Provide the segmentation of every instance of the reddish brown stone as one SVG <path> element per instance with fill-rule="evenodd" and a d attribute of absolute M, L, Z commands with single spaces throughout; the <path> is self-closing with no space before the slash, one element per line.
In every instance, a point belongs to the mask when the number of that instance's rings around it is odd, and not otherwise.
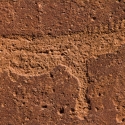
<path fill-rule="evenodd" d="M 78 97 L 78 82 L 76 78 L 75 78 L 67 72 L 64 66 L 58 66 L 49 74 L 37 76 L 21 76 L 11 72 L 8 74 L 7 72 L 1 73 L 0 78 L 0 96 L 0 123 L 1 125 L 5 124 L 6 125 L 10 124 L 15 125 L 19 125 L 23 124 L 28 125 L 42 125 L 49 124 L 55 125 L 55 124 L 59 125 L 70 124 L 74 125 L 79 124 L 83 121 L 81 121 L 76 117 L 76 113 L 75 108 L 76 100 Z"/>
<path fill-rule="evenodd" d="M 0 35 L 19 35 L 26 36 L 28 35 L 33 37 L 34 36 L 41 36 L 45 34 L 52 35 L 54 36 L 67 34 L 77 32 L 91 33 L 102 32 L 116 31 L 118 29 L 124 28 L 125 27 L 120 25 L 125 17 L 125 3 L 122 1 L 118 2 L 110 0 L 106 2 L 94 1 L 87 1 L 76 0 L 70 1 L 66 0 L 66 1 L 61 0 L 57 1 L 53 0 L 37 0 L 33 1 L 31 0 L 27 1 L 23 0 L 15 1 L 16 0 L 5 1 L 1 0 L 3 1 L 0 1 Z"/>
<path fill-rule="evenodd" d="M 22 0 L 18 1 L 13 1 L 7 2 L 9 1 L 4 1 L 0 2 L 0 31 L 0 35 L 31 35 L 31 36 L 37 34 L 38 34 L 38 8 L 36 2 L 31 0 L 29 1 Z"/>
<path fill-rule="evenodd" d="M 125 0 L 106 0 L 108 1 L 94 0 L 35 0 L 0 0 L 0 125 L 125 125 L 125 92 L 124 85 L 125 65 L 124 67 L 125 59 L 125 46 L 122 46 L 115 54 L 117 47 L 124 44 L 125 34 Z M 67 65 L 73 74 L 73 75 L 66 69 Z M 56 36 L 55 38 L 49 37 L 47 36 Z M 113 54 L 104 54 L 109 52 Z M 88 59 L 93 56 L 95 58 Z M 86 59 L 88 61 L 86 66 Z M 54 69 L 50 72 L 53 67 Z"/>
<path fill-rule="evenodd" d="M 99 120 L 100 122 L 100 124 L 108 125 L 125 124 L 124 122 L 125 116 L 125 109 L 124 105 L 125 99 L 125 86 L 124 82 L 125 76 L 125 46 L 121 47 L 120 47 L 116 54 L 109 54 L 98 56 L 98 58 L 96 59 L 90 59 L 88 65 L 88 72 L 89 84 L 87 97 L 89 98 L 91 107 L 90 115 L 89 119 L 93 120 L 94 123 L 99 124 Z"/>

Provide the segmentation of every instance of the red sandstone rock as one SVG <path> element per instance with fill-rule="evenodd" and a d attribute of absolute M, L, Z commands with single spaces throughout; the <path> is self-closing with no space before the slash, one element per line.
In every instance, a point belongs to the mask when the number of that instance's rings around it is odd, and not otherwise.
<path fill-rule="evenodd" d="M 105 1 L 103 0 L 74 0 L 70 1 L 58 0 L 0 0 L 0 125 L 125 125 L 125 91 L 124 87 L 125 51 L 125 0 L 118 0 L 114 1 L 110 0 Z"/>
<path fill-rule="evenodd" d="M 125 75 L 124 77 L 125 71 L 125 50 L 125 46 L 121 47 L 120 47 L 116 54 L 108 54 L 99 56 L 97 59 L 91 59 L 88 64 L 89 81 L 90 81 L 88 89 L 88 93 L 87 95 L 90 100 L 91 110 L 90 112 L 91 116 L 95 123 L 99 121 L 101 121 L 103 122 L 99 124 L 114 125 L 121 124 L 125 124 L 124 122 L 125 116 L 124 108 L 124 104 L 125 98 L 124 100 L 125 92 L 124 85 L 125 87 L 124 81 Z"/>
<path fill-rule="evenodd" d="M 1 103 L 0 112 L 1 110 L 0 117 L 0 124 L 13 124 L 19 124 L 34 125 L 55 124 L 59 125 L 70 124 L 80 124 L 81 121 L 76 117 L 75 104 L 76 106 L 76 100 L 78 97 L 78 81 L 71 75 L 67 72 L 64 66 L 57 66 L 51 73 L 43 75 L 37 76 L 30 76 L 26 77 L 24 76 L 20 76 L 10 72 L 9 74 L 6 72 L 1 73 L 0 78 L 0 85 L 1 89 L 0 94 L 0 105 Z"/>
<path fill-rule="evenodd" d="M 122 23 L 125 17 L 125 8 L 124 3 L 123 1 L 117 2 L 119 1 L 112 1 L 110 0 L 106 2 L 104 0 L 103 2 L 97 1 L 80 1 L 82 0 L 65 1 L 45 0 L 47 1 L 42 0 L 38 0 L 32 1 L 33 0 L 24 1 L 26 0 L 13 1 L 9 0 L 11 1 L 0 1 L 0 24 L 1 22 L 0 29 L 0 34 L 4 36 L 13 35 L 20 35 L 24 36 L 28 35 L 33 37 L 34 36 L 42 36 L 46 34 L 54 36 L 62 35 L 77 32 L 94 33 L 105 32 L 109 32 L 110 30 L 115 31 L 120 28 L 123 28 Z"/>

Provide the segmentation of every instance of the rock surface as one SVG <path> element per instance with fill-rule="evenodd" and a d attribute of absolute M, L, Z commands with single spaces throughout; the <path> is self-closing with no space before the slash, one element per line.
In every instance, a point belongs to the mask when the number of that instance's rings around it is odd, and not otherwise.
<path fill-rule="evenodd" d="M 0 35 L 8 36 L 11 35 L 20 35 L 24 36 L 28 35 L 33 36 L 37 36 L 50 35 L 55 36 L 67 34 L 71 34 L 75 32 L 94 33 L 103 32 L 109 32 L 109 30 L 116 31 L 119 27 L 123 28 L 123 25 L 121 26 L 122 21 L 125 19 L 125 11 L 124 0 L 120 0 L 110 1 L 112 0 L 105 1 L 101 1 L 99 0 L 95 2 L 95 0 L 71 0 L 73 1 L 68 0 L 64 1 L 65 0 L 57 0 L 59 1 L 51 0 L 33 0 L 35 1 L 29 0 L 28 1 L 22 0 L 0 0 L 0 15 L 1 13 L 0 22 L 1 23 L 0 28 L 1 30 Z"/>
<path fill-rule="evenodd" d="M 33 0 L 0 0 L 0 125 L 125 125 L 125 83 L 124 85 L 125 73 L 125 0 L 106 0 L 108 1 L 100 0 L 64 0 Z"/>
<path fill-rule="evenodd" d="M 90 100 L 91 105 L 91 109 L 90 114 L 93 114 L 93 116 L 92 116 L 95 121 L 95 123 L 98 119 L 103 122 L 99 124 L 117 125 L 118 123 L 121 124 L 121 123 L 125 124 L 125 109 L 124 105 L 125 99 L 124 100 L 125 92 L 125 88 L 124 90 L 125 82 L 124 84 L 125 74 L 125 46 L 123 46 L 119 48 L 119 50 L 115 53 L 117 54 L 108 54 L 99 56 L 97 59 L 90 59 L 88 65 L 88 72 L 90 80 L 89 83 L 87 96 Z"/>

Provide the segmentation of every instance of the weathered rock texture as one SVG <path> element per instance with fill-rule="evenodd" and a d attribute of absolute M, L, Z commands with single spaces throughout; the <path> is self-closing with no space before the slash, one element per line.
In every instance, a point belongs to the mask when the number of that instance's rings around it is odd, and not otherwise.
<path fill-rule="evenodd" d="M 125 0 L 65 0 L 10 0 L 0 0 L 0 125 L 125 125 L 125 44 Z"/>

